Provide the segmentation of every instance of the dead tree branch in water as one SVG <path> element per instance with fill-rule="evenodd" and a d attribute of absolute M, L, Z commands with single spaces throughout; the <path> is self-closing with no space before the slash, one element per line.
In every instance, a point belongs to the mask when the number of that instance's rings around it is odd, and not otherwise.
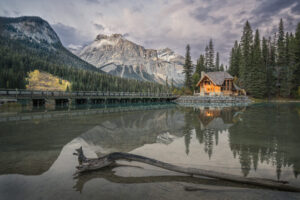
<path fill-rule="evenodd" d="M 105 156 L 98 158 L 90 159 L 85 156 L 81 146 L 81 148 L 75 150 L 78 152 L 73 154 L 78 156 L 78 161 L 80 165 L 76 167 L 77 169 L 76 174 L 79 174 L 83 172 L 98 170 L 103 168 L 114 164 L 118 160 L 134 161 L 144 163 L 165 169 L 172 171 L 186 174 L 191 175 L 196 175 L 208 177 L 222 180 L 251 185 L 263 187 L 273 189 L 285 191 L 300 192 L 300 188 L 293 186 L 289 185 L 288 182 L 262 179 L 256 178 L 249 178 L 218 172 L 207 170 L 192 168 L 187 168 L 167 163 L 163 162 L 150 158 L 138 155 L 126 153 L 118 152 L 111 153 Z"/>

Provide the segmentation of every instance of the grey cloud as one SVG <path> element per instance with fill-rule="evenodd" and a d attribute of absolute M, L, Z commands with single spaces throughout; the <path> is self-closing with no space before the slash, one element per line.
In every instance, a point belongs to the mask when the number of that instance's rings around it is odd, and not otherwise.
<path fill-rule="evenodd" d="M 95 23 L 94 25 L 96 28 L 97 29 L 101 31 L 104 30 L 104 26 L 100 24 Z"/>
<path fill-rule="evenodd" d="M 96 4 L 100 3 L 99 0 L 83 0 L 86 1 L 88 3 L 92 3 Z"/>
<path fill-rule="evenodd" d="M 132 12 L 139 12 L 143 11 L 144 7 L 143 4 L 135 4 L 131 9 Z"/>
<path fill-rule="evenodd" d="M 99 4 L 103 6 L 105 6 L 119 2 L 121 0 L 83 0 L 86 1 L 88 3 L 95 4 Z"/>
<path fill-rule="evenodd" d="M 102 18 L 103 17 L 103 13 L 99 12 L 96 12 L 96 15 Z"/>
<path fill-rule="evenodd" d="M 195 3 L 195 0 L 183 0 L 184 3 L 191 4 Z"/>
<path fill-rule="evenodd" d="M 284 9 L 291 6 L 296 3 L 299 7 L 299 1 L 291 0 L 263 0 L 261 4 L 257 8 L 253 10 L 253 14 L 256 15 L 261 15 L 266 16 L 268 17 L 277 13 L 283 9 Z"/>
<path fill-rule="evenodd" d="M 16 17 L 20 16 L 21 12 L 14 10 L 10 10 L 12 11 L 4 9 L 2 12 L 3 14 L 3 16 L 10 17 Z"/>
<path fill-rule="evenodd" d="M 246 12 L 246 11 L 242 11 L 238 13 L 238 16 L 242 16 L 247 13 Z"/>
<path fill-rule="evenodd" d="M 80 33 L 78 30 L 73 27 L 65 25 L 61 23 L 51 25 L 60 38 L 64 46 L 69 46 L 70 44 L 77 45 L 81 45 L 89 41 L 89 38 L 87 38 L 81 34 Z"/>
<path fill-rule="evenodd" d="M 215 50 L 220 52 L 221 60 L 225 65 L 228 60 L 229 54 L 235 40 L 240 40 L 243 26 L 248 19 L 253 29 L 259 28 L 262 36 L 270 37 L 278 28 L 278 18 L 282 17 L 284 21 L 285 30 L 294 32 L 296 25 L 300 19 L 300 0 L 226 0 L 148 0 L 144 1 L 128 0 L 79 0 L 75 2 L 77 6 L 73 6 L 65 0 L 60 0 L 46 1 L 43 3 L 38 3 L 31 0 L 26 1 L 18 0 L 0 0 L 0 14 L 11 17 L 18 15 L 15 11 L 25 12 L 29 15 L 38 15 L 53 24 L 53 27 L 61 39 L 62 43 L 66 46 L 71 44 L 80 45 L 92 40 L 99 32 L 104 30 L 108 33 L 125 33 L 123 36 L 134 42 L 139 43 L 147 48 L 159 48 L 168 47 L 183 55 L 185 54 L 185 47 L 187 43 L 191 44 L 191 51 L 194 62 L 202 52 L 203 53 L 209 39 L 206 35 L 210 27 L 215 31 L 213 40 L 215 45 Z M 280 12 L 287 8 L 291 8 L 291 12 Z M 81 17 L 77 20 L 73 20 L 75 15 Z M 207 27 L 206 33 L 202 36 L 203 30 Z M 192 31 L 187 30 L 181 31 L 182 27 Z M 136 17 L 141 17 L 141 20 L 136 20 Z M 194 23 L 195 18 L 199 23 Z M 158 19 L 161 23 L 156 23 Z M 223 15 L 226 17 L 219 17 Z"/>
<path fill-rule="evenodd" d="M 290 0 L 271 0 L 273 1 L 267 0 L 263 0 L 256 9 L 255 8 L 252 12 L 252 16 L 250 20 L 252 23 L 254 27 L 259 28 L 259 26 L 264 24 L 268 24 L 273 21 L 272 17 L 277 16 L 280 11 L 289 7 L 293 7 L 291 8 L 293 14 L 300 14 L 300 1 Z M 291 15 L 290 17 L 287 13 L 281 18 L 288 18 L 288 16 L 291 20 Z"/>
<path fill-rule="evenodd" d="M 286 16 L 284 19 L 284 24 L 285 30 L 290 32 L 291 31 L 295 31 L 297 24 L 299 21 L 296 20 L 294 16 Z"/>
<path fill-rule="evenodd" d="M 193 17 L 199 21 L 202 22 L 206 22 L 210 23 L 212 22 L 218 24 L 225 20 L 227 18 L 221 17 L 212 16 L 210 13 L 214 10 L 214 7 L 203 7 L 201 6 L 197 8 L 192 12 L 190 13 L 192 17 Z"/>
<path fill-rule="evenodd" d="M 295 14 L 300 15 L 300 4 L 298 1 L 297 4 L 293 7 L 291 11 Z"/>
<path fill-rule="evenodd" d="M 4 16 L 10 16 L 10 12 L 9 11 L 4 9 L 3 12 Z"/>

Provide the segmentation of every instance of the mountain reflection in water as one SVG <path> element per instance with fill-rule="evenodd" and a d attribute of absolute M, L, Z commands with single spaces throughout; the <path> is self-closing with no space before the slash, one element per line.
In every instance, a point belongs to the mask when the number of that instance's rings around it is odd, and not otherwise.
<path fill-rule="evenodd" d="M 300 104 L 255 104 L 247 106 L 222 106 L 192 105 L 184 106 L 171 104 L 157 109 L 142 108 L 138 110 L 112 113 L 106 108 L 106 114 L 97 114 L 96 110 L 84 111 L 85 115 L 72 115 L 72 111 L 64 113 L 62 118 L 42 118 L 24 121 L 0 122 L 0 157 L 5 159 L 0 159 L 0 184 L 6 184 L 8 174 L 23 174 L 28 176 L 17 177 L 21 184 L 24 179 L 35 177 L 34 183 L 44 180 L 52 180 L 54 186 L 58 177 L 66 182 L 65 187 L 74 187 L 67 184 L 75 185 L 71 175 L 75 171 L 76 159 L 71 154 L 73 149 L 82 146 L 90 157 L 94 157 L 117 151 L 135 153 L 178 165 L 208 169 L 245 176 L 288 180 L 293 184 L 300 185 L 297 179 L 300 168 L 300 157 L 298 152 L 300 123 Z M 229 185 L 225 183 L 189 178 L 183 178 L 171 172 L 159 171 L 151 166 L 135 163 L 131 163 L 141 169 L 121 166 L 101 172 L 97 172 L 77 178 L 74 189 L 81 191 L 85 183 L 97 177 L 115 183 L 121 183 L 180 182 L 209 185 Z"/>

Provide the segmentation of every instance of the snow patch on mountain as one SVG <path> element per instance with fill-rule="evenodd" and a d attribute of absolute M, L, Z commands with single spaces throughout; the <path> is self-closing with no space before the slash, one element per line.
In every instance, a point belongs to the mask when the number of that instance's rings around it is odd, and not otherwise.
<path fill-rule="evenodd" d="M 99 34 L 92 43 L 73 53 L 75 53 L 84 60 L 94 65 L 104 71 L 110 74 L 126 78 L 148 81 L 152 81 L 164 84 L 167 78 L 170 85 L 172 78 L 175 85 L 182 85 L 184 80 L 183 71 L 184 57 L 177 54 L 175 52 L 168 48 L 156 50 L 152 49 L 147 49 L 128 40 L 120 34 L 113 34 L 109 36 L 107 35 Z"/>
<path fill-rule="evenodd" d="M 28 40 L 32 42 L 41 43 L 46 43 L 51 45 L 54 44 L 61 43 L 58 37 L 49 24 L 44 20 L 38 17 L 30 17 L 10 18 L 6 18 L 2 17 L 0 20 L 5 24 L 2 25 L 3 29 L 0 34 L 5 37 L 16 40 L 18 39 L 21 40 Z"/>

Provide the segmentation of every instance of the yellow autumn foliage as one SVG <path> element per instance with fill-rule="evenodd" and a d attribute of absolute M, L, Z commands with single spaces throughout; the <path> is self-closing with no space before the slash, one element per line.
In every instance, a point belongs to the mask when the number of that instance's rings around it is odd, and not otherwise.
<path fill-rule="evenodd" d="M 33 72 L 28 73 L 28 77 L 26 79 L 28 83 L 26 86 L 26 89 L 31 90 L 40 90 L 59 91 L 66 91 L 68 86 L 70 88 L 71 86 L 70 82 L 66 80 L 61 79 L 48 73 L 37 70 L 31 71 Z"/>

